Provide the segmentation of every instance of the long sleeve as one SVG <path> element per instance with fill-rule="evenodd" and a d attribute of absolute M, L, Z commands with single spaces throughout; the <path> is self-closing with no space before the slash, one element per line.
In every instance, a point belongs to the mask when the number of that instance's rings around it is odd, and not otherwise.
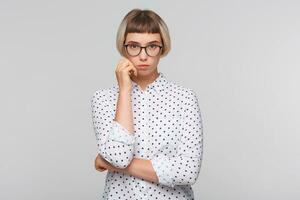
<path fill-rule="evenodd" d="M 195 183 L 199 175 L 202 161 L 203 147 L 203 130 L 202 121 L 198 99 L 194 91 L 190 89 L 186 98 L 185 104 L 183 124 L 183 135 L 181 138 L 177 151 L 175 155 L 169 156 L 163 153 L 159 153 L 151 159 L 152 165 L 157 175 L 160 184 L 172 187 L 176 185 L 191 185 Z"/>
<path fill-rule="evenodd" d="M 92 119 L 98 148 L 98 152 L 102 157 L 113 165 L 118 168 L 126 168 L 130 163 L 133 157 L 133 151 L 135 139 L 134 134 L 129 133 L 129 131 L 119 123 L 113 120 L 115 114 L 111 108 L 112 108 L 107 98 L 105 91 L 103 90 L 97 90 L 93 95 L 91 99 L 92 115 Z"/>

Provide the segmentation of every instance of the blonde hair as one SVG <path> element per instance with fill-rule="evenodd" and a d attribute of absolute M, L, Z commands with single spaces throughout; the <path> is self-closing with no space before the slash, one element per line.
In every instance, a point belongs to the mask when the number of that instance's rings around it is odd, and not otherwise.
<path fill-rule="evenodd" d="M 168 28 L 167 26 L 160 16 L 153 11 L 148 9 L 144 10 L 138 9 L 136 8 L 127 13 L 123 19 L 118 29 L 116 40 L 116 45 L 119 52 L 123 57 L 125 54 L 124 46 L 123 45 L 125 41 L 126 37 L 128 33 L 158 33 L 160 34 L 163 46 L 161 54 L 161 58 L 162 57 L 166 56 L 169 52 L 171 48 L 171 42 Z"/>

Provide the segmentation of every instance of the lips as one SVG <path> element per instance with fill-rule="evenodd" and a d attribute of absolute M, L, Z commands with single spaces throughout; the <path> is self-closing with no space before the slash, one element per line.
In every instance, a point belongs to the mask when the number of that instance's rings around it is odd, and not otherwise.
<path fill-rule="evenodd" d="M 136 65 L 139 67 L 148 67 L 150 65 L 143 64 L 141 65 Z"/>

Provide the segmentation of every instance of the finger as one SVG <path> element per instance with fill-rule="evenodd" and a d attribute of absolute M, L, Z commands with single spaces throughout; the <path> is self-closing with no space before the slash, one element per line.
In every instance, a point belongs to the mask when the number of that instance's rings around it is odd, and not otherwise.
<path fill-rule="evenodd" d="M 127 61 L 124 61 L 121 65 L 119 69 L 120 70 L 124 70 L 126 67 L 131 66 L 131 63 Z"/>
<path fill-rule="evenodd" d="M 133 62 L 132 62 L 128 59 L 125 60 L 129 63 L 129 65 L 135 66 Z"/>
<path fill-rule="evenodd" d="M 97 169 L 104 170 L 107 168 L 99 166 L 98 168 L 97 166 Z"/>
<path fill-rule="evenodd" d="M 128 63 L 129 60 L 124 57 L 125 58 L 120 59 L 119 63 L 118 64 L 117 70 L 121 70 L 125 67 L 129 65 L 129 61 Z"/>
<path fill-rule="evenodd" d="M 101 171 L 107 170 L 107 168 L 100 166 L 99 167 L 98 166 L 96 170 Z"/>
<path fill-rule="evenodd" d="M 102 166 L 100 164 L 98 161 L 97 161 L 96 160 L 94 166 L 96 170 L 97 169 Z"/>
<path fill-rule="evenodd" d="M 105 170 L 103 169 L 97 169 L 97 171 L 103 172 Z"/>
<path fill-rule="evenodd" d="M 136 67 L 132 65 L 129 65 L 125 67 L 124 70 L 128 71 L 128 72 L 132 70 L 135 71 L 137 71 Z"/>
<path fill-rule="evenodd" d="M 131 76 L 132 72 L 133 72 L 136 77 L 138 72 L 136 68 L 137 67 L 135 67 L 132 65 L 128 66 L 127 66 L 126 70 L 128 71 Z"/>
<path fill-rule="evenodd" d="M 125 57 L 124 58 L 124 63 L 123 63 L 126 67 L 126 65 L 130 65 L 134 66 L 134 65 L 130 60 Z"/>

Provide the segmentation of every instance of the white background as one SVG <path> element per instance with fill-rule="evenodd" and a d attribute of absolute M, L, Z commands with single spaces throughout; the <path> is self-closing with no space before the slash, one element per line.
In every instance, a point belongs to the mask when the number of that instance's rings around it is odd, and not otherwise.
<path fill-rule="evenodd" d="M 300 183 L 300 130 L 299 126 L 300 102 L 299 88 L 300 64 L 300 1 L 284 0 L 251 0 L 161 1 L 110 1 L 76 1 L 72 0 L 32 1 L 0 0 L 0 89 L 1 93 L 0 104 L 0 199 L 6 200 L 99 199 L 103 191 L 105 174 L 94 170 L 94 161 L 97 151 L 96 142 L 91 120 L 90 98 L 95 90 L 112 86 L 116 82 L 114 70 L 120 57 L 115 46 L 115 39 L 118 27 L 125 14 L 134 8 L 151 8 L 162 17 L 169 27 L 172 40 L 172 49 L 168 56 L 161 60 L 158 67 L 168 79 L 195 90 L 198 95 L 204 124 L 204 153 L 200 175 L 194 187 L 196 199 L 205 200 L 265 200 L 300 199 L 299 187 Z"/>

